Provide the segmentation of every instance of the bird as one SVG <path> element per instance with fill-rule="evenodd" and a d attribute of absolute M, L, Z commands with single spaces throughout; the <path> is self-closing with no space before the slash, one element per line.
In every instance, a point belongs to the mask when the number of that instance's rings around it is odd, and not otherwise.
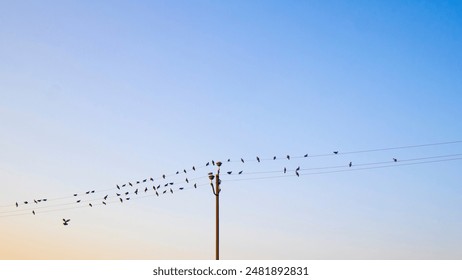
<path fill-rule="evenodd" d="M 305 158 L 308 157 L 308 154 L 305 154 L 304 156 Z"/>
<path fill-rule="evenodd" d="M 117 187 L 116 185 L 117 189 L 119 189 L 120 191 L 120 186 L 118 184 Z"/>
<path fill-rule="evenodd" d="M 144 178 L 143 183 L 147 181 L 147 179 L 145 179 Z"/>
<path fill-rule="evenodd" d="M 241 157 L 241 162 L 244 163 L 244 159 L 242 158 Z"/>
<path fill-rule="evenodd" d="M 286 157 L 289 161 L 290 159 L 290 155 L 287 155 Z"/>
<path fill-rule="evenodd" d="M 184 169 L 183 172 L 186 173 L 188 172 Z"/>
<path fill-rule="evenodd" d="M 164 180 L 166 177 L 166 175 L 164 174 L 162 176 Z"/>
<path fill-rule="evenodd" d="M 189 182 L 188 178 L 187 177 L 185 180 L 188 184 Z"/>
<path fill-rule="evenodd" d="M 164 194 L 168 191 L 166 190 L 164 190 L 163 193 Z"/>
<path fill-rule="evenodd" d="M 105 200 L 109 197 L 108 196 L 109 195 L 104 196 L 104 200 Z"/>
<path fill-rule="evenodd" d="M 164 186 L 164 187 L 168 186 L 168 184 L 167 182 Z"/>
<path fill-rule="evenodd" d="M 28 201 L 24 201 L 24 204 L 28 204 Z"/>
<path fill-rule="evenodd" d="M 349 167 L 352 167 L 352 162 L 350 162 L 349 165 Z"/>
<path fill-rule="evenodd" d="M 89 206 L 92 207 L 92 205 L 93 204 L 89 203 Z"/>
<path fill-rule="evenodd" d="M 86 194 L 89 194 L 90 192 L 91 191 L 87 191 Z"/>
<path fill-rule="evenodd" d="M 285 166 L 284 168 L 284 172 L 285 174 L 287 170 Z"/>
<path fill-rule="evenodd" d="M 295 171 L 295 172 L 298 178 L 300 176 L 298 172 L 299 171 Z"/>
<path fill-rule="evenodd" d="M 256 160 L 257 158 L 257 162 L 260 162 L 260 159 L 257 155 Z"/>
<path fill-rule="evenodd" d="M 139 184 L 140 182 L 141 181 L 136 181 L 136 184 Z"/>
<path fill-rule="evenodd" d="M 395 158 L 393 158 L 393 161 L 395 162 L 399 161 Z"/>
<path fill-rule="evenodd" d="M 154 181 L 154 180 L 151 176 L 150 181 Z"/>
<path fill-rule="evenodd" d="M 123 199 L 121 198 L 119 198 L 120 202 L 123 203 Z"/>
<path fill-rule="evenodd" d="M 123 184 L 122 187 L 125 187 L 126 185 L 127 184 Z"/>
<path fill-rule="evenodd" d="M 137 195 L 138 193 L 138 189 L 136 189 L 134 193 Z"/>
<path fill-rule="evenodd" d="M 232 173 L 232 171 L 228 171 L 227 174 L 231 175 Z"/>
<path fill-rule="evenodd" d="M 75 193 L 74 196 L 77 196 L 79 194 Z"/>
<path fill-rule="evenodd" d="M 126 200 L 130 200 L 130 197 L 127 197 Z"/>
<path fill-rule="evenodd" d="M 40 202 L 43 200 L 40 199 L 36 201 Z"/>
<path fill-rule="evenodd" d="M 133 184 L 131 182 L 127 183 L 131 186 L 133 186 Z"/>
<path fill-rule="evenodd" d="M 91 193 L 95 193 L 95 190 L 92 190 Z"/>
<path fill-rule="evenodd" d="M 273 160 L 276 160 L 276 156 L 275 157 L 274 155 Z"/>
<path fill-rule="evenodd" d="M 20 206 L 19 205 L 17 201 L 15 204 L 16 204 L 16 207 Z"/>
<path fill-rule="evenodd" d="M 172 185 L 175 183 L 173 182 L 168 183 L 171 185 Z"/>
<path fill-rule="evenodd" d="M 232 159 L 227 159 L 227 162 L 230 162 L 231 160 Z"/>
<path fill-rule="evenodd" d="M 122 194 L 116 193 L 117 196 L 120 196 Z"/>
<path fill-rule="evenodd" d="M 81 201 L 82 200 L 77 200 L 76 203 L 80 203 Z"/>
<path fill-rule="evenodd" d="M 173 192 L 172 188 L 170 188 L 170 191 L 173 195 Z"/>
<path fill-rule="evenodd" d="M 300 166 L 298 166 L 296 170 L 297 171 L 301 170 L 300 169 Z"/>
<path fill-rule="evenodd" d="M 34 203 L 38 204 L 36 203 L 38 203 L 37 200 L 34 199 Z"/>
<path fill-rule="evenodd" d="M 209 162 L 207 162 L 205 166 L 209 166 Z"/>
<path fill-rule="evenodd" d="M 129 193 L 130 192 L 126 192 L 125 195 L 128 195 Z"/>
<path fill-rule="evenodd" d="M 195 188 L 197 188 L 197 184 L 195 182 L 194 187 Z"/>
<path fill-rule="evenodd" d="M 333 151 L 334 154 L 338 154 L 338 151 Z"/>
<path fill-rule="evenodd" d="M 48 200 L 46 198 L 41 200 L 43 200 L 45 202 Z"/>
<path fill-rule="evenodd" d="M 156 192 L 156 196 L 159 196 L 158 192 L 156 190 L 155 194 Z"/>
<path fill-rule="evenodd" d="M 148 190 L 147 186 L 144 191 L 145 192 L 149 191 Z"/>
<path fill-rule="evenodd" d="M 239 171 L 238 173 L 240 176 L 243 172 L 244 171 Z"/>
<path fill-rule="evenodd" d="M 215 164 L 214 160 L 210 161 L 212 162 L 212 165 L 216 165 Z"/>
<path fill-rule="evenodd" d="M 34 210 L 32 211 L 33 215 L 35 215 L 35 211 Z"/>
<path fill-rule="evenodd" d="M 102 203 L 105 205 L 106 205 L 106 202 L 103 201 Z"/>
<path fill-rule="evenodd" d="M 196 170 L 194 165 L 193 167 L 192 165 L 192 169 L 195 171 Z"/>
<path fill-rule="evenodd" d="M 180 186 L 179 190 L 183 190 L 185 188 L 181 187 Z"/>
<path fill-rule="evenodd" d="M 176 174 L 179 174 L 179 171 L 176 171 Z"/>
<path fill-rule="evenodd" d="M 65 220 L 67 219 L 63 219 L 63 225 L 66 226 L 67 226 L 70 221 L 70 219 Z"/>

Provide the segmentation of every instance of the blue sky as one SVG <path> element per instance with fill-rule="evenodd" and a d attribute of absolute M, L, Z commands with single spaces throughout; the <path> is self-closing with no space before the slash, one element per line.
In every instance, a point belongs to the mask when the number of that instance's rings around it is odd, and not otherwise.
<path fill-rule="evenodd" d="M 173 172 L 214 160 L 297 155 L 326 153 L 334 150 L 349 151 L 461 140 L 462 68 L 462 4 L 457 1 L 100 1 L 5 1 L 0 4 L 0 151 L 1 205 L 13 205 L 15 201 L 39 196 L 60 197 L 94 188 L 109 189 L 120 183 Z M 461 258 L 462 218 L 459 161 L 405 167 L 253 181 L 224 181 L 222 200 L 222 258 L 233 259 Z M 213 257 L 214 198 L 207 186 L 169 197 L 141 199 L 130 204 L 52 212 L 41 215 L 2 218 L 0 222 L 9 228 L 2 238 L 13 246 L 22 246 L 23 250 L 8 250 L 1 258 L 90 258 L 205 259 Z M 292 161 L 287 168 L 308 168 L 360 162 L 377 162 L 394 157 L 411 158 L 461 153 L 461 144 L 404 150 Z M 281 169 L 286 162 L 230 164 L 228 168 L 262 171 Z M 59 221 L 65 216 L 75 221 L 72 228 L 63 228 Z"/>

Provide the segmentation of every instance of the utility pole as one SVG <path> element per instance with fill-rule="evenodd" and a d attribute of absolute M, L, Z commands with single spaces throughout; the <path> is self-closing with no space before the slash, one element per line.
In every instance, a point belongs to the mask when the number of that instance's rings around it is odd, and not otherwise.
<path fill-rule="evenodd" d="M 208 173 L 208 176 L 211 181 L 211 185 L 214 196 L 215 194 L 216 200 L 216 230 L 215 228 L 216 236 L 216 260 L 219 260 L 219 194 L 221 190 L 220 188 L 220 184 L 221 182 L 219 178 L 221 162 L 217 162 L 216 164 L 218 168 L 216 175 L 212 175 L 214 174 L 212 172 Z M 215 179 L 215 186 L 214 188 L 213 181 L 214 177 Z"/>

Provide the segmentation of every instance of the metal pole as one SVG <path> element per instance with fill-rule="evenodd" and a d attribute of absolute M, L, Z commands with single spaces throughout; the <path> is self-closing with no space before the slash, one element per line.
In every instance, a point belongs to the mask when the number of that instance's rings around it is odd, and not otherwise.
<path fill-rule="evenodd" d="M 219 200 L 220 188 L 219 169 L 218 172 L 216 175 L 216 260 L 219 260 Z"/>

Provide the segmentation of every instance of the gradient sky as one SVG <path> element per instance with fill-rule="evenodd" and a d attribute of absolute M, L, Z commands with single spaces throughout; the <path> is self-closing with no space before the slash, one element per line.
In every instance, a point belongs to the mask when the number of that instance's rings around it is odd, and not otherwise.
<path fill-rule="evenodd" d="M 0 1 L 0 212 L 15 211 L 14 202 L 41 197 L 61 197 L 96 189 L 109 189 L 118 184 L 202 165 L 207 161 L 289 155 L 317 154 L 462 140 L 462 1 Z M 263 180 L 227 181 L 223 175 L 221 202 L 221 258 L 226 259 L 462 259 L 462 160 L 423 165 Z M 0 217 L 0 259 L 214 259 L 214 198 L 208 185 L 158 198 L 152 197 L 104 207 L 89 207 L 20 216 Z M 299 167 L 305 168 L 362 163 L 462 153 L 462 144 L 286 161 L 234 163 L 222 166 L 226 170 L 265 171 Z M 72 218 L 71 226 L 63 227 L 61 218 Z M 196 176 L 206 176 L 210 170 L 200 169 Z"/>

